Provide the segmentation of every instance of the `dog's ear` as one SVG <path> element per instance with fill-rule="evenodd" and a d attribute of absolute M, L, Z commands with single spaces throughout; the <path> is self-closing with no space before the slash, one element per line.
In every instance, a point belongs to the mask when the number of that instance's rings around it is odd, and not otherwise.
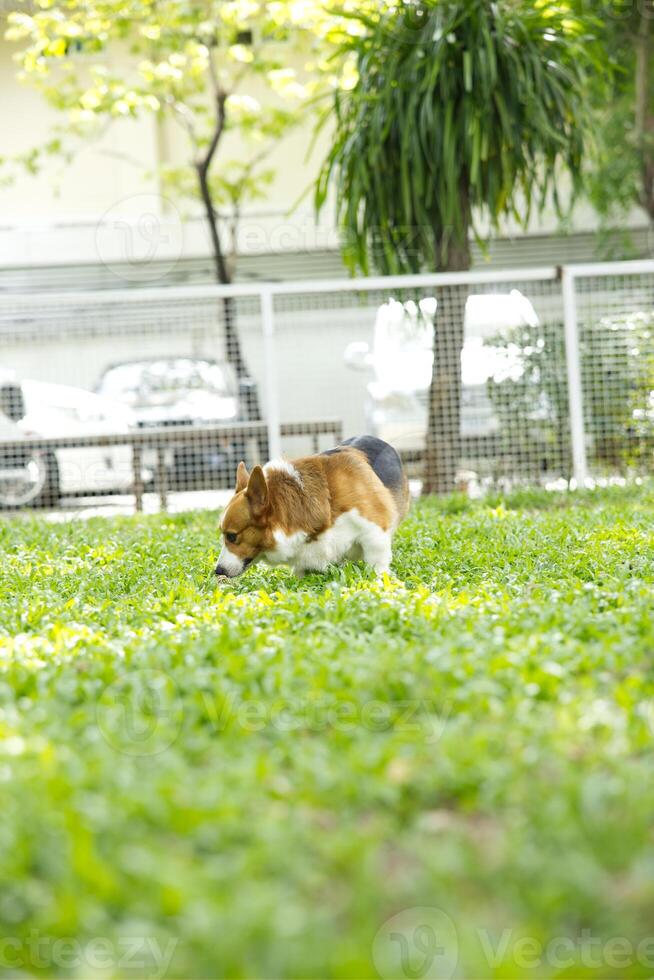
<path fill-rule="evenodd" d="M 254 516 L 260 516 L 265 509 L 268 503 L 268 489 L 265 477 L 261 466 L 257 465 L 253 469 L 249 477 L 246 494 L 251 506 Z"/>
<path fill-rule="evenodd" d="M 246 488 L 248 484 L 249 476 L 245 463 L 242 460 L 238 465 L 236 477 L 236 486 L 235 488 L 236 492 L 240 492 Z"/>

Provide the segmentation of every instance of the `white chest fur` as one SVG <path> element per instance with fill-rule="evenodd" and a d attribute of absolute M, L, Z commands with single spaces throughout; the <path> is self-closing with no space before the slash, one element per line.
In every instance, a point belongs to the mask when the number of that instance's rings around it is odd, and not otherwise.
<path fill-rule="evenodd" d="M 361 516 L 357 509 L 352 509 L 338 517 L 332 526 L 310 542 L 306 533 L 299 531 L 289 535 L 280 530 L 273 531 L 277 548 L 264 554 L 264 558 L 271 564 L 288 564 L 299 574 L 309 571 L 323 571 L 331 564 L 347 558 L 362 558 L 380 574 L 388 570 L 391 558 L 391 532 L 385 531 L 376 524 Z"/>

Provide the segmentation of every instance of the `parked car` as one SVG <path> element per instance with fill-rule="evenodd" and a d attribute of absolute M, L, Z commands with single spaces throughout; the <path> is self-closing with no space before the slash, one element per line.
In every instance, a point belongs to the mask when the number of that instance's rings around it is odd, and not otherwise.
<path fill-rule="evenodd" d="M 47 482 L 47 469 L 43 453 L 28 452 L 18 448 L 0 450 L 0 507 L 18 507 L 28 505 L 37 500 L 42 493 Z M 22 405 L 22 393 L 20 387 L 0 380 L 0 439 L 22 440 L 24 436 L 19 427 L 16 416 L 17 399 Z"/>
<path fill-rule="evenodd" d="M 366 386 L 365 411 L 367 430 L 404 451 L 422 451 L 425 445 L 428 411 L 428 394 L 432 374 L 434 324 L 438 328 L 436 298 L 428 297 L 417 304 L 411 301 L 404 304 L 391 299 L 377 310 L 372 350 L 367 343 L 357 342 L 348 345 L 344 355 L 345 363 L 351 368 L 368 372 L 373 376 Z M 465 316 L 465 341 L 462 354 L 461 436 L 465 438 L 493 436 L 499 429 L 500 423 L 488 396 L 487 383 L 491 377 L 507 377 L 522 370 L 520 359 L 508 348 L 493 347 L 484 341 L 503 330 L 526 324 L 537 325 L 539 320 L 531 302 L 520 291 L 514 290 L 509 294 L 470 295 L 467 302 Z"/>
<path fill-rule="evenodd" d="M 118 492 L 130 489 L 133 480 L 131 447 L 127 446 L 112 447 L 64 448 L 49 452 L 18 448 L 0 451 L 0 507 L 38 506 L 55 504 L 61 496 L 71 495 Z M 28 380 L 19 382 L 5 373 L 0 379 L 0 436 L 22 439 L 32 434 L 45 437 L 128 433 L 135 423 L 131 412 L 124 406 L 85 390 L 69 386 Z"/>
<path fill-rule="evenodd" d="M 206 358 L 172 356 L 121 363 L 105 369 L 96 390 L 99 394 L 121 402 L 133 412 L 137 425 L 142 428 L 175 425 L 199 426 L 214 423 L 235 423 L 248 421 L 248 397 L 252 398 L 251 386 L 244 392 L 231 365 Z M 242 438 L 217 438 L 209 444 L 204 439 L 196 445 L 167 449 L 165 461 L 171 486 L 181 489 L 200 485 L 231 486 L 239 459 L 250 459 L 254 451 Z M 150 464 L 154 461 L 147 455 L 143 458 Z"/>

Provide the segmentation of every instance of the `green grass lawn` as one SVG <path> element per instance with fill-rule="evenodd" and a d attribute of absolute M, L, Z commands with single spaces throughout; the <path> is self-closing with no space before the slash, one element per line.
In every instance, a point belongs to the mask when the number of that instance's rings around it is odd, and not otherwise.
<path fill-rule="evenodd" d="M 34 518 L 1 521 L 0 620 L 0 976 L 229 977 L 651 977 L 654 970 L 654 488 L 644 487 L 567 497 L 532 494 L 480 503 L 455 500 L 417 504 L 397 535 L 393 578 L 378 586 L 363 566 L 351 565 L 298 581 L 288 571 L 255 567 L 234 583 L 217 588 L 211 572 L 218 544 L 215 515 L 196 514 L 53 524 Z"/>

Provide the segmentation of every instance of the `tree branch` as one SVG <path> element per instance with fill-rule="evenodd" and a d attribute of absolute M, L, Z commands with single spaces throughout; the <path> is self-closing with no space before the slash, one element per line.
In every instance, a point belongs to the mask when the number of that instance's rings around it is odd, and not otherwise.
<path fill-rule="evenodd" d="M 192 115 L 187 106 L 177 101 L 172 96 L 167 98 L 167 103 L 171 106 L 175 118 L 180 121 L 187 133 L 194 147 L 197 147 L 198 139 L 192 119 Z"/>
<path fill-rule="evenodd" d="M 215 65 L 213 59 L 213 51 L 212 47 L 209 47 L 209 54 L 208 63 L 209 75 L 215 97 L 218 98 L 218 97 L 222 90 L 217 74 Z"/>
<path fill-rule="evenodd" d="M 211 141 L 204 157 L 198 164 L 198 169 L 203 171 L 206 176 L 214 156 L 225 127 L 226 119 L 226 114 L 225 107 L 227 95 L 224 91 L 219 90 L 216 97 L 216 123 Z"/>

